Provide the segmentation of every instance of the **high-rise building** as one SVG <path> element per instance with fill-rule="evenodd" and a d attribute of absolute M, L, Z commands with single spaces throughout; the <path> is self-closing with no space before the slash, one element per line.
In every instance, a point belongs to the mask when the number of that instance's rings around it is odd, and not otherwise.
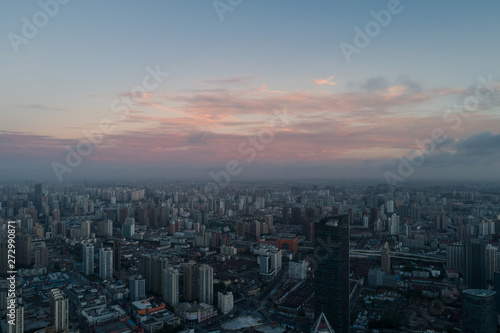
<path fill-rule="evenodd" d="M 462 292 L 463 300 L 462 316 L 463 332 L 466 333 L 473 333 L 477 332 L 486 333 L 493 333 L 497 332 L 497 318 L 496 297 L 496 292 L 492 290 L 476 289 L 467 289 Z"/>
<path fill-rule="evenodd" d="M 131 301 L 135 301 L 140 300 L 146 298 L 146 296 L 145 279 L 140 275 L 129 276 L 129 297 Z"/>
<path fill-rule="evenodd" d="M 41 247 L 37 247 L 34 251 L 34 266 L 35 268 L 46 267 L 48 266 L 48 248 L 44 246 L 39 246 Z"/>
<path fill-rule="evenodd" d="M 151 292 L 162 296 L 163 290 L 163 272 L 168 266 L 168 257 L 161 255 L 153 255 L 145 254 L 140 257 L 140 263 L 139 268 L 141 275 L 145 277 L 146 283 L 146 292 Z"/>
<path fill-rule="evenodd" d="M 42 208 L 42 194 L 43 196 L 42 189 L 42 185 L 41 183 L 35 185 L 35 200 L 34 204 L 37 210 L 41 210 Z"/>
<path fill-rule="evenodd" d="M 198 288 L 199 286 L 199 299 L 200 303 L 205 303 L 211 305 L 213 304 L 213 268 L 206 264 L 204 264 L 199 267 Z"/>
<path fill-rule="evenodd" d="M 111 248 L 101 248 L 99 251 L 99 277 L 103 280 L 111 280 L 113 276 L 113 252 Z"/>
<path fill-rule="evenodd" d="M 164 279 L 163 298 L 165 302 L 172 306 L 178 305 L 179 301 L 179 274 L 178 270 L 170 267 L 164 270 Z"/>
<path fill-rule="evenodd" d="M 54 326 L 56 332 L 68 331 L 69 326 L 69 322 L 68 317 L 69 309 L 68 298 L 64 296 L 64 295 L 60 289 L 52 289 L 51 292 L 50 315 L 51 315 L 51 325 Z"/>
<path fill-rule="evenodd" d="M 94 274 L 94 248 L 93 244 L 85 244 L 83 247 L 83 273 L 86 275 L 90 275 Z"/>
<path fill-rule="evenodd" d="M 15 305 L 14 312 L 15 318 L 13 319 L 13 325 L 11 320 L 10 321 L 8 316 L 6 320 L 7 329 L 7 333 L 23 333 L 24 331 L 24 307 L 20 298 L 17 298 L 16 304 Z"/>
<path fill-rule="evenodd" d="M 283 209 L 282 218 L 282 224 L 289 224 L 290 209 L 288 207 L 284 207 Z"/>
<path fill-rule="evenodd" d="M 302 212 L 300 207 L 293 207 L 291 210 L 291 224 L 296 225 L 300 225 L 301 223 L 301 216 Z"/>
<path fill-rule="evenodd" d="M 381 265 L 382 269 L 386 274 L 390 274 L 391 272 L 390 255 L 390 251 L 389 244 L 386 242 L 383 246 L 381 250 Z"/>
<path fill-rule="evenodd" d="M 85 238 L 89 238 L 91 234 L 91 225 L 90 221 L 86 220 L 81 223 L 80 237 Z"/>
<path fill-rule="evenodd" d="M 111 219 L 105 219 L 107 220 L 100 221 L 98 225 L 98 232 L 99 236 L 108 237 L 114 236 L 113 235 L 113 221 L 109 220 Z"/>
<path fill-rule="evenodd" d="M 496 292 L 496 298 L 497 308 L 497 312 L 500 312 L 500 271 L 496 271 L 494 274 L 494 289 Z"/>
<path fill-rule="evenodd" d="M 122 226 L 122 236 L 129 239 L 133 237 L 135 233 L 135 222 L 134 218 L 127 218 L 126 217 L 125 222 Z"/>
<path fill-rule="evenodd" d="M 497 253 L 498 249 L 497 247 L 490 244 L 488 244 L 485 249 L 486 253 L 486 269 L 487 281 L 493 281 L 494 275 L 494 273 L 497 269 Z"/>
<path fill-rule="evenodd" d="M 220 310 L 222 314 L 226 314 L 232 311 L 234 303 L 233 300 L 233 296 L 232 292 L 222 293 L 223 292 L 218 292 L 218 307 Z"/>
<path fill-rule="evenodd" d="M 113 273 L 117 279 L 119 275 L 121 270 L 121 242 L 116 240 L 113 244 Z"/>
<path fill-rule="evenodd" d="M 446 259 L 447 267 L 450 269 L 456 270 L 458 273 L 463 274 L 464 272 L 464 258 L 465 254 L 464 247 L 463 243 L 459 242 L 451 244 L 447 244 L 446 252 L 447 260 Z"/>
<path fill-rule="evenodd" d="M 474 238 L 465 244 L 465 251 L 464 255 L 465 261 L 465 269 L 464 273 L 465 283 L 469 289 L 486 289 L 487 285 L 486 266 L 486 259 L 485 244 L 478 239 Z"/>
<path fill-rule="evenodd" d="M 319 317 L 323 312 L 336 333 L 349 333 L 349 321 L 350 305 L 349 301 L 350 289 L 349 232 L 349 218 L 348 214 L 342 214 L 333 216 L 325 216 L 316 221 L 315 226 L 315 249 L 314 253 L 318 264 L 314 275 L 315 293 L 315 317 Z"/>
<path fill-rule="evenodd" d="M 20 235 L 16 235 L 16 249 L 19 249 L 17 254 L 16 261 L 17 262 L 21 265 L 26 266 L 30 266 L 31 264 L 32 236 L 27 234 L 18 234 Z"/>
<path fill-rule="evenodd" d="M 190 260 L 187 264 L 184 265 L 183 270 L 183 298 L 187 301 L 192 301 L 198 298 L 198 264 L 194 260 Z"/>

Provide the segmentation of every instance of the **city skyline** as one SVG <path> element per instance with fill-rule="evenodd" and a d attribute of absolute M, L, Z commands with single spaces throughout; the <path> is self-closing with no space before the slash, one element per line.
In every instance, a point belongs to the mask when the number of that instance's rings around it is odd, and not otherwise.
<path fill-rule="evenodd" d="M 232 180 L 287 178 L 319 179 L 360 178 L 387 181 L 387 171 L 405 180 L 438 179 L 498 180 L 500 133 L 498 129 L 500 76 L 496 59 L 500 46 L 494 42 L 500 24 L 496 17 L 499 3 L 441 3 L 401 1 L 359 2 L 355 4 L 235 1 L 231 7 L 217 7 L 211 2 L 197 2 L 136 4 L 108 3 L 47 0 L 39 3 L 6 2 L 1 22 L 0 67 L 3 71 L 0 137 L 0 181 L 36 180 L 53 182 L 92 179 L 136 178 L 211 179 L 210 172 L 217 173 L 233 161 L 239 163 Z M 415 158 L 414 171 L 400 174 L 401 157 Z"/>

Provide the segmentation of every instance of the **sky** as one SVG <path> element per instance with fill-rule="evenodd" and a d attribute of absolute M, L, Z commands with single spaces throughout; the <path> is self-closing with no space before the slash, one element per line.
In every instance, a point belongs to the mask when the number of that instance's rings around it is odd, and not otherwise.
<path fill-rule="evenodd" d="M 216 181 L 259 179 L 341 179 L 364 178 L 401 183 L 409 180 L 436 179 L 499 180 L 500 154 L 500 38 L 499 2 L 443 1 L 309 1 L 279 0 L 99 1 L 55 0 L 25 1 L 5 0 L 0 6 L 0 181 L 37 180 L 60 182 L 84 179 L 153 178 L 177 179 L 196 178 Z"/>

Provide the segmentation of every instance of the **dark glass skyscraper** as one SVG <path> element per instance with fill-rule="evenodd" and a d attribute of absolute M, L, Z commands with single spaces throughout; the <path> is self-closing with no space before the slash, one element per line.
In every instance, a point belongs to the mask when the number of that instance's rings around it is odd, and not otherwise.
<path fill-rule="evenodd" d="M 496 292 L 492 290 L 476 289 L 468 289 L 461 292 L 464 300 L 462 313 L 463 317 L 462 321 L 464 333 L 471 333 L 475 332 L 488 333 L 492 333 L 497 332 L 497 321 L 496 300 L 495 298 Z"/>
<path fill-rule="evenodd" d="M 319 317 L 323 312 L 334 330 L 338 333 L 345 333 L 349 332 L 349 320 L 350 306 L 349 302 L 350 288 L 349 237 L 349 214 L 341 214 L 343 215 L 327 216 L 321 218 L 315 222 L 315 248 L 314 253 L 317 264 L 314 278 L 315 290 L 315 318 Z"/>
<path fill-rule="evenodd" d="M 485 245 L 478 239 L 472 239 L 466 243 L 464 249 L 465 267 L 464 271 L 465 283 L 469 289 L 487 289 L 486 262 L 486 254 Z"/>

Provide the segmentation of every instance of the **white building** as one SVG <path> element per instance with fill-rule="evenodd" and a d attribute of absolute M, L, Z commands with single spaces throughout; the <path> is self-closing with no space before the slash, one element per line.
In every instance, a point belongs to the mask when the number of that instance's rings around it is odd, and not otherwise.
<path fill-rule="evenodd" d="M 83 247 L 83 273 L 86 275 L 90 275 L 94 274 L 94 248 L 93 244 L 85 244 Z"/>
<path fill-rule="evenodd" d="M 51 300 L 50 307 L 51 323 L 55 328 L 55 332 L 67 331 L 69 327 L 69 322 L 68 317 L 69 309 L 68 298 L 65 297 L 60 289 L 51 289 Z"/>
<path fill-rule="evenodd" d="M 168 268 L 164 270 L 164 276 L 163 283 L 164 281 L 163 295 L 164 301 L 168 303 L 169 305 L 174 306 L 179 303 L 179 273 L 177 269 L 172 268 Z"/>
<path fill-rule="evenodd" d="M 103 280 L 108 280 L 112 279 L 113 273 L 113 252 L 111 248 L 101 248 L 99 254 L 99 277 Z"/>
<path fill-rule="evenodd" d="M 223 314 L 225 314 L 233 310 L 233 296 L 232 292 L 225 293 L 219 292 L 218 293 L 218 307 L 222 313 Z"/>

